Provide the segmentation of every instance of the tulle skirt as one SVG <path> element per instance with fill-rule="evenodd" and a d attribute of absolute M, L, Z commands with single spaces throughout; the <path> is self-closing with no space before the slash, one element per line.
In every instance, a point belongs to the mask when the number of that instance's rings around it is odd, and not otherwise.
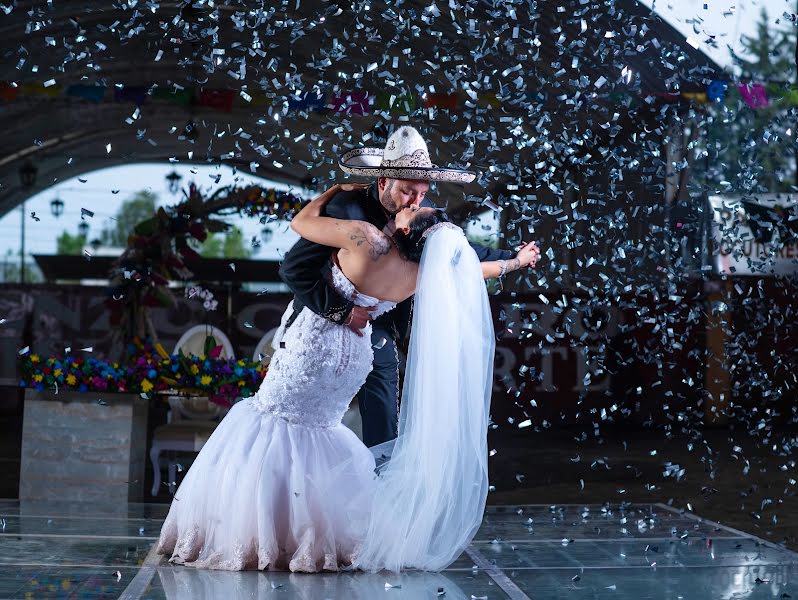
<path fill-rule="evenodd" d="M 370 492 L 375 484 L 374 457 L 351 430 L 340 424 L 326 428 L 291 423 L 262 410 L 250 398 L 235 404 L 202 449 L 177 491 L 161 533 L 157 552 L 171 556 L 171 562 L 202 568 L 235 570 L 270 569 L 303 572 L 334 571 L 349 565 L 358 553 L 368 525 Z"/>

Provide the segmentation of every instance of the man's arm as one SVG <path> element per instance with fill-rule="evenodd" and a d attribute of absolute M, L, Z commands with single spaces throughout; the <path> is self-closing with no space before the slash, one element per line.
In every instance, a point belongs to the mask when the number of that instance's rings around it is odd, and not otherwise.
<path fill-rule="evenodd" d="M 508 260 L 514 257 L 515 253 L 509 250 L 495 249 L 484 246 L 473 242 L 469 242 L 471 246 L 475 251 L 480 262 L 503 260 Z"/>
<path fill-rule="evenodd" d="M 343 324 L 352 310 L 353 302 L 343 297 L 327 282 L 322 273 L 334 249 L 330 247 L 314 243 L 301 238 L 285 256 L 280 266 L 279 275 L 302 305 L 307 307 L 315 313 L 336 323 Z M 329 217 L 348 219 L 347 208 L 347 193 L 339 193 L 331 199 L 324 209 Z"/>
<path fill-rule="evenodd" d="M 353 303 L 342 296 L 323 278 L 322 271 L 333 249 L 301 239 L 300 239 L 285 256 L 280 266 L 279 271 L 280 278 L 286 283 L 298 302 L 307 307 L 315 313 L 336 323 L 343 323 L 351 311 Z"/>
<path fill-rule="evenodd" d="M 475 251 L 480 262 L 488 261 L 505 260 L 512 259 L 515 255 L 514 251 L 489 248 L 473 242 L 469 242 L 472 247 Z M 425 197 L 419 205 L 422 207 L 438 208 L 432 201 Z"/>

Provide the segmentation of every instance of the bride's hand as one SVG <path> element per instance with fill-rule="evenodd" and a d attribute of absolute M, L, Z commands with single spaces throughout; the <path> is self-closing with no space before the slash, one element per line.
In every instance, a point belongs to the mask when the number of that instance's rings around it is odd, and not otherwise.
<path fill-rule="evenodd" d="M 520 267 L 529 266 L 530 268 L 534 268 L 540 255 L 540 250 L 535 242 L 530 242 L 522 247 L 518 252 L 516 256 L 520 263 Z"/>
<path fill-rule="evenodd" d="M 341 191 L 353 191 L 365 189 L 371 184 L 363 183 L 348 183 L 344 184 L 336 184 Z"/>

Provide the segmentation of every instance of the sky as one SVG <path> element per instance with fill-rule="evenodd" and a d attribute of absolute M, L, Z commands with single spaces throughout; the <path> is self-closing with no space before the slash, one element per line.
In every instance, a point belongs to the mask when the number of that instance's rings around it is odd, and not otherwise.
<path fill-rule="evenodd" d="M 288 186 L 240 173 L 233 174 L 232 168 L 226 166 L 165 164 L 136 164 L 109 168 L 85 174 L 77 178 L 67 180 L 31 197 L 26 203 L 26 254 L 54 254 L 56 249 L 55 239 L 64 230 L 77 234 L 83 208 L 95 214 L 84 219 L 90 224 L 88 239 L 98 238 L 102 230 L 113 226 L 113 217 L 123 201 L 143 188 L 157 194 L 159 207 L 178 204 L 184 196 L 180 191 L 176 196 L 169 193 L 165 176 L 174 170 L 183 177 L 180 183 L 183 188 L 192 180 L 208 193 L 237 181 L 238 184 L 257 183 L 279 190 L 290 190 Z M 268 260 L 279 260 L 298 238 L 285 221 L 262 225 L 257 218 L 229 218 L 227 221 L 241 228 L 248 245 L 254 235 L 261 239 L 261 246 L 253 258 Z M 0 254 L 4 259 L 8 250 L 12 250 L 18 263 L 21 214 L 18 208 L 0 220 Z M 57 196 L 65 203 L 63 214 L 58 219 L 51 214 L 50 202 Z M 262 229 L 268 226 L 273 233 L 271 242 L 267 246 L 260 237 Z M 221 173 L 218 185 L 211 180 Z M 41 221 L 35 221 L 31 216 L 32 211 Z M 111 190 L 120 190 L 116 195 Z"/>
<path fill-rule="evenodd" d="M 743 35 L 753 36 L 756 32 L 756 26 L 763 8 L 767 11 L 769 22 L 775 26 L 784 27 L 788 24 L 782 15 L 786 12 L 793 14 L 798 12 L 798 0 L 638 0 L 643 4 L 651 8 L 684 35 L 700 42 L 699 48 L 720 65 L 725 67 L 731 65 L 729 46 L 738 54 L 742 52 L 740 40 Z M 717 43 L 716 48 L 705 42 L 713 34 Z"/>
<path fill-rule="evenodd" d="M 201 186 L 213 190 L 211 177 L 222 173 L 218 186 L 230 185 L 235 177 L 229 167 L 175 165 L 167 164 L 150 165 L 142 164 L 121 166 L 82 175 L 85 183 L 75 179 L 67 180 L 31 197 L 26 203 L 26 250 L 28 254 L 53 254 L 56 250 L 56 238 L 64 229 L 76 234 L 82 207 L 95 213 L 88 221 L 90 225 L 89 239 L 96 237 L 111 220 L 121 202 L 140 189 L 149 189 L 158 195 L 160 205 L 175 204 L 181 197 L 169 195 L 165 175 L 174 169 L 183 176 L 182 185 L 193 179 Z M 754 35 L 762 7 L 766 9 L 771 23 L 785 26 L 784 12 L 798 12 L 798 0 L 728 0 L 721 2 L 714 0 L 641 0 L 643 4 L 651 7 L 683 34 L 700 42 L 699 48 L 723 66 L 731 66 L 729 47 L 740 53 L 742 35 Z M 270 224 L 274 234 L 270 243 L 262 245 L 253 258 L 278 261 L 297 239 L 286 223 Z M 0 219 L 0 260 L 4 260 L 9 251 L 16 257 L 20 247 L 20 229 L 21 209 L 15 209 Z M 242 218 L 230 221 L 241 228 L 248 243 L 253 236 L 259 236 L 263 227 L 257 219 Z M 57 196 L 65 202 L 64 214 L 58 219 L 51 215 L 50 201 Z M 713 48 L 705 42 L 712 35 L 716 36 L 717 46 Z M 242 181 L 264 181 L 238 174 Z M 276 189 L 289 189 L 278 184 L 268 183 Z M 37 221 L 30 216 L 32 212 L 41 220 Z M 111 190 L 121 190 L 113 196 Z M 198 172 L 189 173 L 192 167 Z"/>

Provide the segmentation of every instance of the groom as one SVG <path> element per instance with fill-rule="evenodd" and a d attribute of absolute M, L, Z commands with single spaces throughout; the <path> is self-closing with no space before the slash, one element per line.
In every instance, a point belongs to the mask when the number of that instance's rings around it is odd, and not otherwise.
<path fill-rule="evenodd" d="M 403 126 L 390 136 L 384 150 L 377 148 L 358 148 L 343 155 L 338 163 L 345 173 L 376 178 L 375 182 L 366 189 L 339 193 L 326 205 L 326 216 L 342 219 L 364 220 L 392 234 L 393 217 L 400 210 L 411 205 L 435 207 L 425 196 L 430 181 L 469 182 L 475 178 L 475 174 L 467 171 L 439 168 L 431 163 L 425 141 L 413 127 Z M 373 368 L 357 396 L 363 424 L 363 442 L 368 447 L 393 439 L 397 436 L 399 389 L 399 362 L 396 341 L 407 337 L 411 319 L 412 299 L 408 299 L 389 312 L 375 319 L 372 324 Z M 280 276 L 294 294 L 294 312 L 287 323 L 288 328 L 304 307 L 339 325 L 349 327 L 359 335 L 370 319 L 370 307 L 355 306 L 351 300 L 340 295 L 327 281 L 332 248 L 300 239 L 285 256 L 280 268 Z M 505 260 L 508 272 L 515 267 L 514 253 L 507 250 L 495 250 L 471 243 L 480 261 Z"/>

